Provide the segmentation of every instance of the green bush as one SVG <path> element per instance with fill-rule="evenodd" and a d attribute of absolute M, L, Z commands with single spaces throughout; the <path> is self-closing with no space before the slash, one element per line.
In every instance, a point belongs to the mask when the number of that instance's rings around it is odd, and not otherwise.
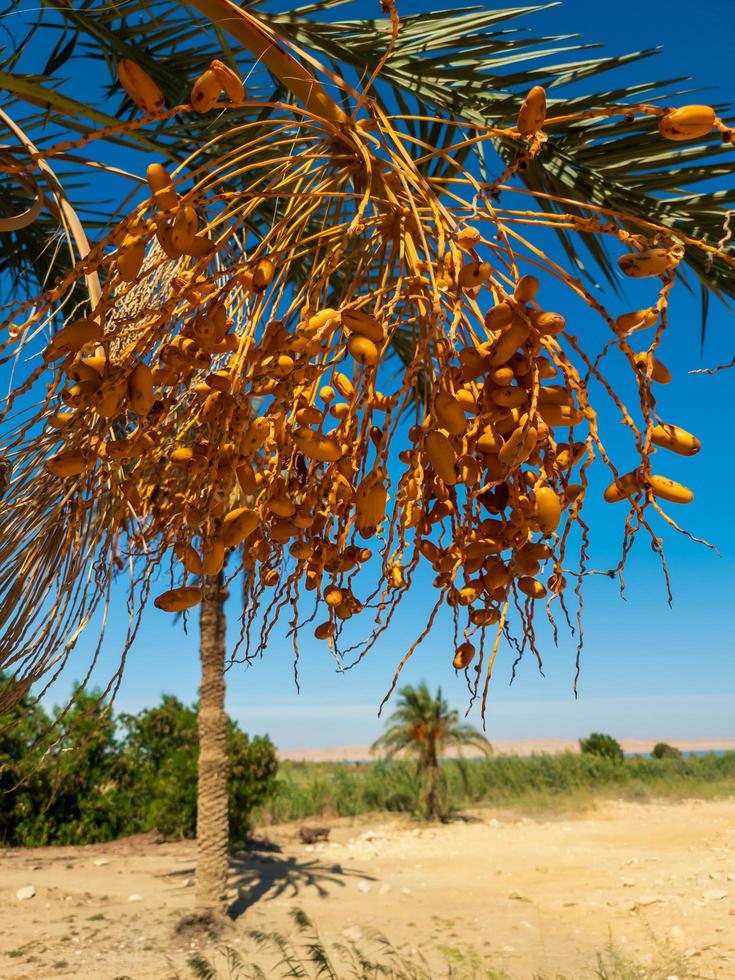
<path fill-rule="evenodd" d="M 652 756 L 657 759 L 683 759 L 680 749 L 663 742 L 658 742 L 654 747 L 651 753 Z"/>
<path fill-rule="evenodd" d="M 165 694 L 160 705 L 135 715 L 125 714 L 116 719 L 103 705 L 99 692 L 79 691 L 74 705 L 64 717 L 61 738 L 49 734 L 52 718 L 27 698 L 0 721 L 0 842 L 14 846 L 94 843 L 145 831 L 156 831 L 171 839 L 196 836 L 196 798 L 198 755 L 197 709 Z M 251 738 L 228 719 L 227 741 L 231 843 L 236 847 L 244 842 L 250 830 L 252 808 L 262 805 L 275 788 L 277 760 L 274 746 L 267 737 Z"/>
<path fill-rule="evenodd" d="M 619 742 L 610 735 L 599 733 L 592 733 L 588 738 L 579 740 L 580 750 L 583 754 L 587 754 L 622 762 L 624 758 L 624 752 Z"/>

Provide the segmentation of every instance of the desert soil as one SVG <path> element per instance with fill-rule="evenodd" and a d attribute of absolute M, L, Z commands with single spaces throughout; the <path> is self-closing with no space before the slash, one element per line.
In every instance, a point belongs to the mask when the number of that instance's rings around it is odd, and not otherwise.
<path fill-rule="evenodd" d="M 282 850 L 248 852 L 234 860 L 230 885 L 238 913 L 224 940 L 239 951 L 251 948 L 246 929 L 290 930 L 289 910 L 298 905 L 313 917 L 327 942 L 357 936 L 367 927 L 380 929 L 396 944 L 428 951 L 440 945 L 473 947 L 497 969 L 503 968 L 513 977 L 594 977 L 595 953 L 611 941 L 628 956 L 646 962 L 665 944 L 679 951 L 689 965 L 687 976 L 735 979 L 735 800 L 645 804 L 606 802 L 583 814 L 549 819 L 518 818 L 489 810 L 477 811 L 462 820 L 433 828 L 386 816 L 332 821 L 330 841 L 306 846 L 299 841 L 297 824 L 269 827 L 266 836 Z M 5 977 L 157 980 L 192 976 L 185 963 L 193 951 L 211 948 L 206 937 L 175 933 L 176 923 L 194 908 L 194 843 L 158 843 L 142 837 L 104 845 L 0 851 L 0 976 Z M 32 884 L 35 896 L 21 901 L 16 891 Z"/>

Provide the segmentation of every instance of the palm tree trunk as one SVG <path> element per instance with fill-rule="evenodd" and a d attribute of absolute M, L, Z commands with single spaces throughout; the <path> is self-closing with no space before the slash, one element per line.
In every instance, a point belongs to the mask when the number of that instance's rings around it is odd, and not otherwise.
<path fill-rule="evenodd" d="M 438 787 L 439 778 L 438 757 L 436 746 L 432 744 L 429 751 L 429 787 L 427 797 L 427 807 L 430 819 L 437 820 L 441 818 Z"/>
<path fill-rule="evenodd" d="M 438 820 L 441 816 L 438 795 L 438 780 L 439 772 L 437 763 L 430 766 L 429 777 L 429 788 L 427 798 L 427 807 L 431 820 Z"/>
<path fill-rule="evenodd" d="M 198 718 L 199 754 L 197 810 L 197 834 L 198 850 L 196 880 L 196 904 L 198 909 L 222 913 L 226 910 L 228 858 L 228 765 L 226 753 L 226 717 L 224 705 L 225 683 L 224 674 L 226 625 L 224 607 L 223 578 L 221 574 L 205 580 L 200 617 L 201 692 Z"/>

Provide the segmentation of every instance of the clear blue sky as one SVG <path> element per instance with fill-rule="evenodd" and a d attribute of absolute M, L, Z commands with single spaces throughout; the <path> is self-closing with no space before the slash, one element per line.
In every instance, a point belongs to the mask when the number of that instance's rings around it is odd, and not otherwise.
<path fill-rule="evenodd" d="M 595 729 L 633 738 L 722 737 L 735 735 L 735 643 L 732 636 L 733 597 L 735 593 L 735 522 L 733 518 L 732 399 L 735 376 L 731 371 L 712 377 L 688 375 L 688 370 L 729 360 L 735 350 L 733 315 L 717 304 L 712 309 L 705 349 L 700 352 L 698 303 L 680 286 L 662 356 L 675 374 L 675 383 L 660 391 L 661 414 L 697 433 L 704 447 L 694 460 L 667 459 L 667 473 L 696 489 L 695 503 L 678 511 L 691 531 L 716 542 L 720 556 L 671 533 L 664 535 L 674 591 L 674 606 L 669 610 L 657 562 L 642 538 L 627 567 L 627 600 L 620 600 L 616 584 L 597 576 L 586 583 L 586 639 L 578 701 L 573 699 L 574 640 L 562 632 L 558 650 L 543 633 L 544 678 L 529 659 L 522 664 L 514 686 L 509 686 L 512 651 L 502 650 L 496 668 L 486 728 L 491 738 L 575 737 Z M 306 635 L 302 641 L 300 696 L 294 690 L 290 642 L 276 631 L 265 658 L 248 669 L 236 666 L 228 673 L 228 710 L 247 731 L 269 733 L 280 747 L 362 744 L 374 738 L 383 726 L 376 713 L 396 663 L 428 613 L 427 590 L 418 587 L 405 602 L 388 640 L 379 645 L 362 665 L 344 675 L 336 673 L 325 647 Z M 735 18 L 730 0 L 702 0 L 693 23 L 691 4 L 678 0 L 648 4 L 623 0 L 608 5 L 571 0 L 526 20 L 537 34 L 582 34 L 589 41 L 601 41 L 609 54 L 663 44 L 662 54 L 617 74 L 623 82 L 691 73 L 704 90 L 699 101 L 733 101 L 731 41 Z M 151 609 L 145 616 L 139 639 L 130 656 L 118 703 L 119 709 L 136 710 L 156 702 L 164 691 L 190 702 L 196 695 L 198 676 L 196 622 L 187 637 L 166 615 Z M 464 679 L 451 669 L 452 639 L 446 622 L 431 635 L 403 673 L 403 681 L 440 684 L 452 703 L 464 710 L 467 700 Z M 594 527 L 593 565 L 609 567 L 618 555 L 624 510 L 591 501 L 588 516 Z M 94 639 L 82 640 L 77 655 L 78 676 Z M 362 15 L 375 15 L 378 1 L 353 5 Z M 116 617 L 113 613 L 107 665 L 115 654 Z M 398 2 L 402 13 L 422 9 L 418 3 Z"/>

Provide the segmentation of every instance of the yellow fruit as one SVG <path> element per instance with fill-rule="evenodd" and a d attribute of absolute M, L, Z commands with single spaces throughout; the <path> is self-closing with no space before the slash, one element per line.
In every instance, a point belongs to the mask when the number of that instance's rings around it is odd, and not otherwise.
<path fill-rule="evenodd" d="M 561 314 L 550 312 L 537 312 L 531 315 L 532 321 L 537 331 L 543 335 L 550 335 L 554 336 L 559 334 L 565 329 L 566 325 L 565 319 Z"/>
<path fill-rule="evenodd" d="M 192 89 L 190 101 L 193 109 L 200 113 L 204 113 L 215 107 L 222 88 L 220 81 L 217 74 L 212 69 L 208 69 L 199 76 Z"/>
<path fill-rule="evenodd" d="M 656 323 L 658 319 L 658 311 L 654 308 L 640 310 L 634 311 L 618 316 L 616 320 L 616 326 L 618 331 L 625 334 L 642 329 L 648 328 Z"/>
<path fill-rule="evenodd" d="M 540 387 L 538 394 L 538 405 L 562 405 L 573 406 L 572 395 L 566 388 L 561 385 L 548 385 Z"/>
<path fill-rule="evenodd" d="M 107 358 L 103 355 L 96 355 L 79 359 L 73 363 L 70 372 L 77 380 L 101 378 L 104 376 L 107 365 Z"/>
<path fill-rule="evenodd" d="M 324 598 L 327 605 L 335 607 L 341 604 L 344 598 L 342 590 L 332 584 L 326 588 L 324 592 Z"/>
<path fill-rule="evenodd" d="M 581 411 L 573 406 L 549 404 L 539 404 L 537 410 L 540 417 L 548 426 L 555 427 L 571 427 L 577 425 L 582 421 L 583 415 Z"/>
<path fill-rule="evenodd" d="M 264 444 L 271 431 L 271 425 L 268 419 L 261 416 L 254 419 L 250 424 L 243 434 L 240 440 L 239 451 L 241 455 L 246 456 L 253 454 Z"/>
<path fill-rule="evenodd" d="M 537 429 L 532 426 L 525 428 L 521 425 L 515 429 L 497 453 L 500 463 L 503 467 L 515 467 L 526 461 L 537 445 L 538 435 Z"/>
<path fill-rule="evenodd" d="M 486 453 L 498 453 L 501 447 L 501 439 L 495 431 L 492 426 L 487 426 L 481 433 L 476 442 L 476 447 Z"/>
<path fill-rule="evenodd" d="M 267 503 L 268 508 L 272 513 L 281 518 L 290 518 L 296 513 L 296 506 L 292 499 L 283 492 L 279 495 L 272 497 Z"/>
<path fill-rule="evenodd" d="M 111 440 L 106 443 L 104 447 L 104 452 L 106 457 L 117 461 L 132 459 L 141 456 L 148 447 L 142 440 L 132 437 L 115 440 Z"/>
<path fill-rule="evenodd" d="M 651 474 L 649 481 L 649 485 L 654 496 L 659 497 L 673 503 L 682 504 L 689 504 L 694 498 L 694 494 L 689 488 L 670 479 L 659 475 Z"/>
<path fill-rule="evenodd" d="M 78 451 L 61 451 L 45 462 L 44 467 L 49 474 L 60 477 L 78 476 L 94 466 L 95 456 Z"/>
<path fill-rule="evenodd" d="M 518 579 L 517 584 L 519 589 L 525 594 L 531 598 L 536 599 L 543 599 L 547 594 L 547 589 L 541 582 L 536 579 L 525 576 Z"/>
<path fill-rule="evenodd" d="M 663 137 L 672 141 L 682 141 L 702 138 L 709 134 L 714 126 L 716 118 L 715 110 L 711 106 L 699 105 L 689 105 L 669 111 L 660 118 L 658 128 Z"/>
<path fill-rule="evenodd" d="M 163 593 L 154 600 L 154 606 L 160 610 L 172 613 L 182 612 L 202 602 L 203 594 L 202 589 L 196 587 L 186 586 L 173 589 Z"/>
<path fill-rule="evenodd" d="M 318 333 L 335 320 L 341 316 L 334 308 L 325 308 L 308 317 L 306 325 L 306 332 L 311 336 Z"/>
<path fill-rule="evenodd" d="M 46 348 L 44 356 L 47 361 L 55 361 L 71 353 L 76 353 L 89 344 L 103 340 L 103 329 L 100 323 L 95 320 L 84 318 L 75 321 L 59 329 L 54 335 L 51 341 Z"/>
<path fill-rule="evenodd" d="M 497 388 L 492 391 L 492 400 L 497 406 L 505 408 L 519 408 L 526 405 L 528 401 L 528 394 L 525 389 L 518 386 L 507 386 Z"/>
<path fill-rule="evenodd" d="M 464 412 L 473 415 L 477 415 L 479 411 L 479 406 L 475 394 L 467 388 L 458 388 L 455 394 L 455 398 L 462 408 Z"/>
<path fill-rule="evenodd" d="M 471 662 L 475 655 L 475 646 L 470 642 L 463 642 L 457 649 L 453 661 L 454 668 L 458 670 L 465 669 Z"/>
<path fill-rule="evenodd" d="M 324 462 L 337 462 L 342 456 L 342 449 L 335 439 L 320 434 L 310 429 L 294 429 L 293 437 L 296 447 L 308 458 Z"/>
<path fill-rule="evenodd" d="M 502 302 L 488 310 L 484 318 L 484 323 L 487 329 L 491 331 L 501 330 L 510 324 L 514 317 L 514 312 L 506 302 Z"/>
<path fill-rule="evenodd" d="M 517 124 L 517 128 L 520 134 L 526 136 L 534 135 L 542 128 L 546 118 L 546 94 L 543 86 L 534 86 L 527 95 L 520 109 Z"/>
<path fill-rule="evenodd" d="M 223 370 L 208 374 L 204 382 L 209 389 L 225 393 L 230 391 L 231 385 L 229 371 Z"/>
<path fill-rule="evenodd" d="M 354 388 L 351 381 L 343 373 L 335 372 L 333 379 L 333 385 L 339 394 L 346 399 L 350 400 L 354 393 Z"/>
<path fill-rule="evenodd" d="M 92 397 L 100 387 L 100 378 L 96 380 L 87 380 L 79 382 L 73 385 L 68 389 L 62 392 L 62 398 L 64 402 L 74 408 L 87 407 L 91 404 Z"/>
<path fill-rule="evenodd" d="M 193 236 L 182 249 L 183 254 L 199 259 L 204 258 L 211 254 L 215 247 L 213 242 L 208 238 L 206 234 L 200 233 Z"/>
<path fill-rule="evenodd" d="M 465 455 L 458 458 L 457 465 L 458 481 L 468 486 L 473 486 L 479 482 L 481 475 L 481 468 L 479 463 L 475 457 L 471 455 Z"/>
<path fill-rule="evenodd" d="M 480 231 L 472 227 L 466 226 L 457 233 L 455 239 L 457 246 L 464 251 L 473 250 L 480 242 L 482 237 Z"/>
<path fill-rule="evenodd" d="M 264 258 L 259 260 L 252 272 L 253 280 L 253 290 L 257 292 L 262 292 L 270 285 L 273 280 L 276 269 L 275 265 L 269 258 Z"/>
<path fill-rule="evenodd" d="M 162 165 L 154 163 L 149 165 L 147 169 L 147 181 L 157 206 L 162 210 L 174 210 L 178 204 L 178 195 L 166 170 Z"/>
<path fill-rule="evenodd" d="M 355 521 L 357 529 L 362 532 L 376 527 L 384 520 L 388 499 L 388 492 L 383 483 L 373 478 L 367 477 L 359 486 L 355 495 Z"/>
<path fill-rule="evenodd" d="M 614 503 L 619 502 L 635 494 L 640 492 L 642 488 L 638 471 L 633 471 L 618 478 L 606 488 L 603 495 L 606 502 Z"/>
<path fill-rule="evenodd" d="M 457 479 L 456 467 L 457 455 L 447 435 L 440 431 L 431 431 L 426 435 L 425 444 L 426 453 L 435 472 L 446 485 L 452 485 L 456 483 Z"/>
<path fill-rule="evenodd" d="M 195 548 L 188 543 L 186 546 L 178 550 L 177 554 L 185 569 L 192 574 L 199 575 L 203 574 L 202 560 Z"/>
<path fill-rule="evenodd" d="M 137 279 L 144 261 L 146 246 L 144 241 L 133 238 L 126 238 L 116 254 L 116 266 L 121 279 L 125 282 L 132 283 Z"/>
<path fill-rule="evenodd" d="M 237 72 L 221 61 L 216 59 L 211 62 L 211 69 L 216 75 L 220 85 L 231 102 L 238 104 L 242 103 L 244 99 L 244 87 L 241 79 Z"/>
<path fill-rule="evenodd" d="M 357 310 L 346 309 L 341 312 L 341 322 L 344 328 L 354 335 L 359 335 L 367 338 L 376 345 L 380 345 L 384 342 L 385 334 L 382 323 L 373 315 Z"/>
<path fill-rule="evenodd" d="M 160 89 L 150 76 L 139 66 L 133 61 L 129 59 L 122 59 L 117 66 L 118 77 L 121 85 L 131 99 L 144 113 L 152 115 L 160 111 L 164 106 L 165 102 L 163 94 Z"/>
<path fill-rule="evenodd" d="M 473 347 L 468 347 L 460 350 L 459 357 L 461 368 L 461 374 L 463 382 L 469 382 L 484 375 L 490 366 L 490 360 L 486 352 Z"/>
<path fill-rule="evenodd" d="M 508 326 L 504 328 L 499 337 L 495 340 L 490 357 L 490 366 L 497 367 L 504 365 L 527 340 L 530 333 L 530 326 L 519 317 L 514 317 Z"/>
<path fill-rule="evenodd" d="M 666 249 L 658 247 L 631 253 L 621 256 L 618 260 L 618 266 L 625 275 L 635 278 L 644 278 L 660 276 L 675 267 L 678 263 L 676 256 Z"/>
<path fill-rule="evenodd" d="M 357 362 L 364 365 L 372 367 L 378 363 L 380 355 L 378 349 L 373 341 L 366 337 L 358 334 L 353 334 L 348 341 L 348 351 Z"/>
<path fill-rule="evenodd" d="M 694 435 L 675 425 L 663 423 L 654 427 L 651 436 L 651 440 L 655 445 L 685 456 L 693 456 L 701 450 L 701 443 Z"/>
<path fill-rule="evenodd" d="M 672 378 L 671 372 L 666 368 L 664 364 L 647 351 L 637 353 L 634 357 L 634 362 L 638 368 L 646 374 L 654 381 L 661 384 L 667 384 L 671 382 Z"/>
<path fill-rule="evenodd" d="M 186 205 L 178 208 L 173 223 L 171 230 L 171 242 L 174 248 L 183 251 L 190 246 L 198 228 L 198 217 L 194 208 L 190 206 Z"/>
<path fill-rule="evenodd" d="M 150 411 L 154 403 L 153 376 L 150 367 L 144 363 L 139 363 L 132 372 L 128 381 L 128 390 L 130 405 L 133 411 L 141 417 L 146 416 Z"/>
<path fill-rule="evenodd" d="M 498 557 L 491 557 L 486 562 L 481 577 L 484 587 L 490 591 L 509 584 L 511 579 L 507 568 L 504 562 Z"/>
<path fill-rule="evenodd" d="M 555 491 L 548 487 L 539 487 L 534 493 L 534 498 L 536 519 L 540 530 L 546 534 L 555 531 L 561 520 L 561 503 Z"/>
<path fill-rule="evenodd" d="M 450 435 L 462 435 L 466 428 L 466 420 L 462 404 L 447 391 L 441 390 L 436 395 L 434 406 L 434 411 L 441 427 L 445 429 Z"/>
<path fill-rule="evenodd" d="M 211 576 L 216 575 L 221 571 L 224 565 L 225 555 L 225 546 L 222 537 L 217 536 L 213 536 L 204 541 L 203 545 L 202 566 L 204 574 Z"/>
<path fill-rule="evenodd" d="M 473 625 L 483 626 L 492 625 L 498 622 L 500 617 L 498 610 L 489 607 L 479 609 L 475 609 L 471 610 L 469 617 Z"/>
<path fill-rule="evenodd" d="M 514 295 L 517 302 L 524 304 L 531 302 L 537 294 L 540 287 L 540 283 L 537 277 L 531 274 L 528 274 L 521 277 L 515 286 Z"/>
<path fill-rule="evenodd" d="M 240 507 L 229 512 L 223 519 L 222 534 L 223 543 L 226 548 L 237 547 L 255 530 L 259 522 L 258 514 L 250 508 Z"/>
<path fill-rule="evenodd" d="M 111 419 L 117 416 L 121 410 L 128 394 L 128 382 L 124 376 L 119 376 L 105 380 L 95 396 L 94 405 L 96 411 L 103 419 Z"/>
<path fill-rule="evenodd" d="M 74 417 L 74 412 L 58 412 L 51 415 L 47 420 L 49 425 L 58 429 L 65 427 Z"/>
<path fill-rule="evenodd" d="M 156 230 L 156 236 L 159 244 L 164 253 L 169 259 L 176 260 L 180 258 L 184 254 L 181 249 L 174 246 L 172 238 L 173 233 L 172 228 L 166 225 L 159 225 Z"/>
<path fill-rule="evenodd" d="M 284 544 L 292 537 L 298 535 L 299 529 L 292 521 L 285 519 L 280 519 L 275 521 L 271 524 L 269 533 L 272 541 L 276 543 Z"/>
<path fill-rule="evenodd" d="M 480 286 L 486 282 L 492 274 L 492 267 L 489 262 L 471 261 L 464 264 L 459 271 L 458 280 L 460 287 L 466 290 Z"/>

